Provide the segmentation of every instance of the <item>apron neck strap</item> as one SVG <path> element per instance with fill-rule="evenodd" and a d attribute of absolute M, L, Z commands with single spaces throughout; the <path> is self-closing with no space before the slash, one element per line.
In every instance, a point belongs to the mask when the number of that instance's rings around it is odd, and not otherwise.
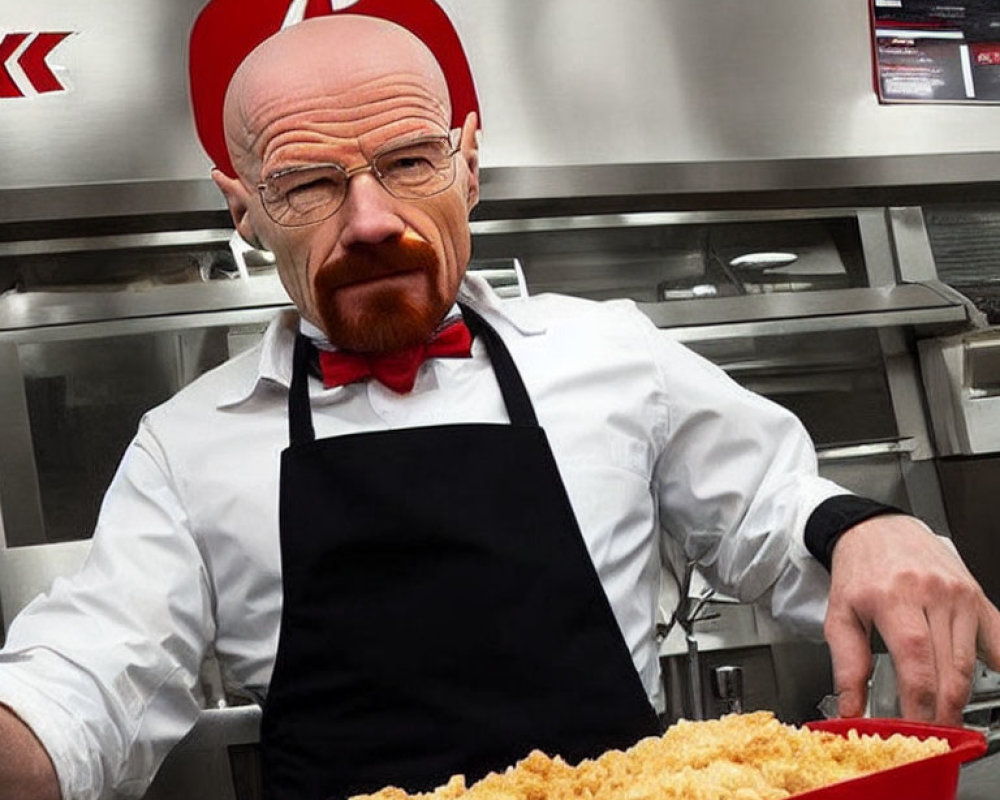
<path fill-rule="evenodd" d="M 506 346 L 493 328 L 476 312 L 466 305 L 459 304 L 464 319 L 473 335 L 482 337 L 496 376 L 511 424 L 526 427 L 538 427 L 538 422 L 531 401 L 520 375 Z M 314 357 L 315 347 L 309 338 L 299 333 L 295 338 L 292 376 L 289 398 L 289 436 L 291 445 L 305 444 L 314 441 L 315 437 L 308 392 L 308 379 L 310 372 L 310 365 Z"/>
<path fill-rule="evenodd" d="M 314 441 L 315 437 L 308 392 L 308 379 L 310 371 L 310 364 L 316 350 L 315 346 L 305 334 L 297 333 L 295 340 L 293 358 L 293 368 L 289 396 L 289 436 L 291 445 L 300 445 Z"/>
<path fill-rule="evenodd" d="M 492 364 L 505 404 L 511 425 L 537 427 L 538 423 L 531 401 L 519 372 L 505 344 L 495 330 L 476 312 L 468 306 L 459 304 L 465 322 L 473 334 L 482 337 Z"/>

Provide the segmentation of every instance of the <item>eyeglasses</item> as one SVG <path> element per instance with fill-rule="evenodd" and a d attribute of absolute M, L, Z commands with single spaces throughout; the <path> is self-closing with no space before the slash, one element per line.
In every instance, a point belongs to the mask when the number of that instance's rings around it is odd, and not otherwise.
<path fill-rule="evenodd" d="M 337 212 L 345 200 L 350 179 L 361 172 L 370 171 L 387 192 L 398 199 L 410 200 L 427 198 L 445 191 L 453 184 L 456 172 L 453 157 L 459 150 L 447 136 L 433 136 L 413 140 L 401 145 L 393 145 L 376 152 L 367 164 L 348 169 L 336 163 L 290 168 L 273 173 L 257 186 L 265 211 L 274 222 L 285 227 L 300 227 L 325 220 Z"/>

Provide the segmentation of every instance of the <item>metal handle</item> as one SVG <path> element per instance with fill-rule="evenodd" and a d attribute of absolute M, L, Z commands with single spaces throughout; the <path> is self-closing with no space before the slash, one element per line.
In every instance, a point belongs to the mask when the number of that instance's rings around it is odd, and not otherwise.
<path fill-rule="evenodd" d="M 743 707 L 743 672 L 742 667 L 728 665 L 716 667 L 712 674 L 713 690 L 716 697 L 726 703 L 729 713 L 742 713 Z"/>

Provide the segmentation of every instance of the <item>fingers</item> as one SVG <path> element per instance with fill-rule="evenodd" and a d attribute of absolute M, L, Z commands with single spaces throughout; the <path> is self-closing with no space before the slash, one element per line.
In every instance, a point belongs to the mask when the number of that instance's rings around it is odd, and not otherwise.
<path fill-rule="evenodd" d="M 931 719 L 941 723 L 957 725 L 962 723 L 962 712 L 968 701 L 976 662 L 975 644 L 978 624 L 977 616 L 937 604 L 928 608 L 927 619 L 933 651 L 933 663 L 936 669 L 936 699 Z"/>
<path fill-rule="evenodd" d="M 893 660 L 903 717 L 947 724 L 961 724 L 975 674 L 977 645 L 990 667 L 1000 670 L 1000 612 L 987 598 L 950 543 L 906 517 L 886 517 L 860 523 L 843 534 L 834 551 L 826 629 L 843 717 L 862 713 L 871 661 L 867 636 L 873 626 L 879 630 Z"/>
<path fill-rule="evenodd" d="M 977 617 L 967 612 L 968 605 L 952 602 L 954 595 L 941 602 L 926 604 L 902 597 L 902 593 L 880 605 L 874 621 L 893 659 L 902 716 L 908 719 L 949 724 L 961 724 L 963 710 L 967 702 L 976 659 L 975 647 L 977 628 L 982 628 Z M 832 597 L 824 630 L 830 648 L 840 715 L 846 718 L 864 713 L 868 680 L 872 665 L 869 641 L 870 627 L 859 618 L 854 602 Z M 1000 614 L 996 614 L 990 629 L 991 641 L 1000 644 Z M 996 611 L 987 605 L 987 611 Z"/>
<path fill-rule="evenodd" d="M 869 643 L 870 631 L 846 604 L 837 603 L 832 597 L 824 628 L 824 633 L 830 648 L 835 690 L 838 697 L 838 712 L 841 717 L 858 717 L 864 713 L 867 696 L 867 684 L 871 668 L 871 653 Z"/>
<path fill-rule="evenodd" d="M 953 582 L 932 592 L 920 592 L 914 597 L 907 597 L 905 591 L 880 610 L 875 622 L 893 659 L 902 713 L 905 718 L 954 725 L 961 724 L 963 710 L 968 701 L 975 668 L 977 631 L 980 627 L 980 617 L 969 611 L 977 607 L 977 591 L 973 584 Z"/>
<path fill-rule="evenodd" d="M 978 642 L 979 654 L 991 669 L 995 671 L 1000 671 L 1000 612 L 984 597 L 981 602 L 982 609 L 979 616 Z"/>
<path fill-rule="evenodd" d="M 935 649 L 928 621 L 922 608 L 914 608 L 904 604 L 894 605 L 876 623 L 893 661 L 895 671 L 901 711 L 904 718 L 930 722 L 934 719 L 936 711 L 937 687 L 937 671 L 935 661 Z"/>

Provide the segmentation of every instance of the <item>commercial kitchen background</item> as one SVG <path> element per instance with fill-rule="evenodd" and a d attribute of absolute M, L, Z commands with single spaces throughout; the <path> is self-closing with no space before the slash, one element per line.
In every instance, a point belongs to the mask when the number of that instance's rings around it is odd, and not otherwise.
<path fill-rule="evenodd" d="M 633 297 L 663 331 L 716 361 L 736 379 L 797 412 L 818 443 L 822 472 L 854 489 L 912 510 L 952 537 L 993 600 L 1000 600 L 995 489 L 1000 483 L 1000 305 L 1000 106 L 980 103 L 881 105 L 875 92 L 868 0 L 490 0 L 441 0 L 464 38 L 483 112 L 482 201 L 474 216 L 474 266 L 506 294 L 558 291 L 594 298 Z M 255 342 L 274 310 L 288 303 L 266 253 L 232 251 L 229 215 L 208 176 L 210 165 L 196 138 L 187 95 L 187 36 L 205 0 L 0 0 L 0 47 L 9 80 L 0 86 L 0 561 L 0 591 L 5 621 L 41 585 L 82 558 L 104 489 L 141 414 L 207 369 Z M 773 708 L 790 720 L 811 718 L 831 679 L 824 648 L 788 638 L 758 607 L 703 595 L 695 575 L 686 611 L 708 600 L 689 632 L 699 646 L 695 661 L 680 625 L 664 638 L 662 653 L 670 685 L 670 714 L 719 714 L 729 706 L 717 690 L 723 667 L 741 667 L 743 706 Z M 148 797 L 201 796 L 209 774 L 225 774 L 255 737 L 255 710 L 237 704 L 207 667 L 205 719 Z M 996 724 L 997 676 L 983 673 L 969 717 Z M 663 596 L 665 620 L 678 600 L 671 580 Z"/>

